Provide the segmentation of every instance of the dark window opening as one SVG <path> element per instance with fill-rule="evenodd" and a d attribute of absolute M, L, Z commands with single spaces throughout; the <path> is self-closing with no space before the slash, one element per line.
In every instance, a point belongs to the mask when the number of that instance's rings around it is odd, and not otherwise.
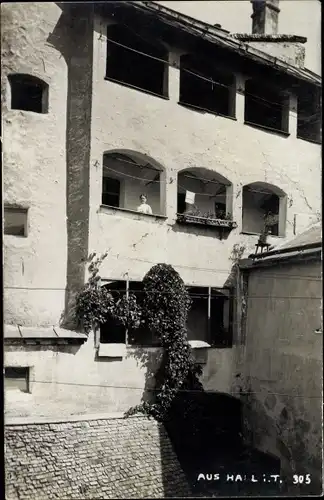
<path fill-rule="evenodd" d="M 20 208 L 16 207 L 4 207 L 4 234 L 9 235 L 27 237 L 27 209 Z"/>
<path fill-rule="evenodd" d="M 160 346 L 160 342 L 158 336 L 152 332 L 143 324 L 139 328 L 135 329 L 128 329 L 128 341 L 130 345 L 134 345 L 146 347 L 147 346 L 152 347 L 156 347 Z M 143 283 L 136 281 L 129 281 L 129 294 L 132 294 L 136 296 L 137 303 L 142 307 L 144 299 L 143 287 Z"/>
<path fill-rule="evenodd" d="M 297 131 L 297 137 L 310 141 L 321 142 L 322 131 L 321 126 L 322 121 L 321 110 L 321 96 L 318 89 L 309 89 L 298 96 Z"/>
<path fill-rule="evenodd" d="M 188 340 L 197 340 L 204 341 L 215 347 L 228 347 L 232 346 L 232 312 L 231 301 L 229 296 L 229 292 L 224 290 L 220 291 L 214 288 L 202 287 L 188 287 L 189 294 L 192 300 L 192 304 L 188 316 L 187 324 Z"/>
<path fill-rule="evenodd" d="M 267 128 L 284 132 L 288 132 L 289 123 L 288 104 L 288 99 L 277 91 L 265 87 L 262 83 L 251 80 L 247 80 L 245 86 L 245 122 L 252 124 L 259 125 Z"/>
<path fill-rule="evenodd" d="M 225 218 L 227 215 L 226 209 L 226 205 L 227 204 L 218 202 L 216 203 L 215 204 L 215 212 L 216 218 L 221 219 L 225 219 Z"/>
<path fill-rule="evenodd" d="M 186 197 L 185 193 L 178 193 L 177 208 L 177 213 L 181 214 L 185 212 L 186 211 L 186 207 L 185 198 Z"/>
<path fill-rule="evenodd" d="M 168 53 L 165 48 L 154 45 L 149 42 L 142 39 L 139 35 L 133 34 L 130 30 L 119 25 L 113 25 L 107 27 L 107 56 L 106 77 L 113 80 L 159 95 L 168 97 Z M 132 48 L 131 50 L 122 46 L 122 45 Z"/>
<path fill-rule="evenodd" d="M 108 177 L 103 177 L 102 204 L 115 207 L 120 207 L 120 180 Z"/>
<path fill-rule="evenodd" d="M 43 81 L 31 75 L 15 74 L 9 76 L 9 80 L 11 89 L 11 109 L 30 111 L 43 114 L 48 113 L 48 85 Z"/>
<path fill-rule="evenodd" d="M 180 57 L 180 103 L 222 115 L 233 117 L 235 116 L 235 94 L 234 89 L 235 79 L 234 75 L 229 74 L 225 74 L 196 59 L 189 55 Z"/>
<path fill-rule="evenodd" d="M 109 320 L 104 324 L 100 326 L 100 343 L 106 344 L 113 343 L 126 343 L 126 333 L 124 325 L 119 321 L 113 318 L 109 318 Z M 103 286 L 112 294 L 112 295 L 115 300 L 119 299 L 126 295 L 126 281 L 115 281 Z"/>
<path fill-rule="evenodd" d="M 266 189 L 261 186 L 244 186 L 243 190 L 242 225 L 243 232 L 258 234 L 266 232 L 274 236 L 285 236 L 279 232 L 284 233 L 284 221 L 282 215 L 283 215 L 279 196 L 273 193 L 267 192 Z M 280 224 L 282 225 L 280 230 Z"/>
<path fill-rule="evenodd" d="M 17 389 L 23 392 L 29 392 L 29 367 L 5 367 L 5 371 L 4 384 L 5 390 Z"/>

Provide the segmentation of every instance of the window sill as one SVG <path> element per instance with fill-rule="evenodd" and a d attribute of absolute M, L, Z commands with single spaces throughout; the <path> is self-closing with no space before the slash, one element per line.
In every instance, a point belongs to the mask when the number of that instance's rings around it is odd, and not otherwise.
<path fill-rule="evenodd" d="M 11 237 L 21 239 L 27 239 L 28 236 L 26 235 L 17 235 L 8 233 L 4 233 L 4 235 L 6 238 Z"/>
<path fill-rule="evenodd" d="M 162 347 L 163 346 L 153 345 L 139 345 L 129 344 L 126 346 L 128 352 L 133 351 L 131 350 L 138 352 L 138 350 L 143 350 L 148 351 L 148 350 L 152 352 L 157 352 L 161 351 Z"/>
<path fill-rule="evenodd" d="M 209 110 L 208 109 L 197 106 L 187 103 L 179 101 L 178 100 L 178 105 L 179 105 L 183 107 L 191 109 L 198 112 L 210 114 L 212 115 L 230 119 L 234 121 L 237 121 L 237 118 L 227 115 L 222 114 L 215 111 Z"/>
<path fill-rule="evenodd" d="M 315 139 L 311 139 L 299 136 L 298 134 L 296 137 L 297 139 L 305 141 L 305 142 L 309 142 L 314 144 L 321 145 L 322 143 L 321 139 L 317 140 Z"/>
<path fill-rule="evenodd" d="M 274 129 L 270 127 L 265 126 L 260 124 L 252 123 L 253 122 L 244 121 L 244 124 L 250 126 L 250 127 L 266 131 L 267 132 L 278 135 L 288 138 L 290 135 L 290 133 L 278 129 Z"/>
<path fill-rule="evenodd" d="M 165 100 L 169 100 L 171 99 L 167 96 L 150 91 L 149 90 L 138 87 L 137 87 L 126 82 L 125 82 L 111 78 L 107 76 L 105 76 L 105 80 L 114 83 L 118 84 L 124 87 L 130 88 L 146 94 L 148 94 Z"/>
<path fill-rule="evenodd" d="M 100 343 L 98 347 L 97 356 L 100 358 L 104 357 L 105 358 L 124 358 L 126 355 L 126 344 L 122 343 L 111 343 L 107 344 L 103 343 Z"/>
<path fill-rule="evenodd" d="M 146 220 L 144 219 L 151 220 L 162 221 L 167 219 L 167 216 L 162 215 L 158 214 L 146 214 L 138 212 L 134 210 L 117 207 L 114 207 L 106 205 L 100 205 L 99 212 L 111 215 L 115 215 L 119 213 L 124 214 L 129 217 L 133 218 L 137 220 Z"/>
<path fill-rule="evenodd" d="M 253 236 L 260 236 L 261 234 L 262 233 L 256 232 L 251 232 L 245 231 L 241 231 L 240 234 L 248 235 Z M 269 238 L 285 238 L 285 236 L 279 235 L 273 235 L 269 234 L 268 237 Z"/>

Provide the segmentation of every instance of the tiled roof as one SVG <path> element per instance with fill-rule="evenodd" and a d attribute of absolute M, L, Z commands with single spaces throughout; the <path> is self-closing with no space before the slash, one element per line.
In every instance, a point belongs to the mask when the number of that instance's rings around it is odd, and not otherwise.
<path fill-rule="evenodd" d="M 66 340 L 78 342 L 84 342 L 88 337 L 84 334 L 61 328 L 56 326 L 46 327 L 29 327 L 17 325 L 4 325 L 4 340 L 31 340 L 40 341 L 45 340 L 49 341 L 58 342 Z"/>
<path fill-rule="evenodd" d="M 275 250 L 282 250 L 292 248 L 301 247 L 307 245 L 319 244 L 317 245 L 322 246 L 322 228 L 320 223 L 316 223 L 318 224 L 313 225 L 303 232 L 287 242 L 286 242 L 279 246 L 275 247 Z"/>

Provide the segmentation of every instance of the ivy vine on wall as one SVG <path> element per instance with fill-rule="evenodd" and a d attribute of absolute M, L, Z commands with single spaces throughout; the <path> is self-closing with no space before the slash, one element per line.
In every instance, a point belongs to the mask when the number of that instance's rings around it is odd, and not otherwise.
<path fill-rule="evenodd" d="M 114 318 L 128 328 L 136 329 L 143 325 L 159 337 L 163 351 L 163 357 L 161 365 L 156 376 L 155 400 L 151 402 L 145 402 L 140 405 L 129 410 L 126 416 L 139 412 L 145 413 L 154 417 L 159 420 L 167 420 L 177 406 L 175 402 L 179 392 L 203 391 L 202 385 L 199 380 L 202 370 L 201 366 L 196 364 L 187 337 L 186 323 L 188 314 L 191 304 L 191 300 L 184 283 L 180 276 L 171 265 L 163 264 L 158 264 L 152 267 L 143 279 L 143 289 L 144 299 L 141 306 L 137 303 L 136 296 L 132 294 L 116 299 L 100 282 L 99 268 L 107 253 L 100 257 L 93 254 L 89 258 L 89 279 L 77 296 L 76 312 L 79 323 L 87 334 L 93 329 L 97 329 L 110 318 Z M 182 417 L 186 419 L 186 414 L 191 415 L 193 410 L 192 401 L 188 399 L 188 404 L 181 407 Z"/>
<path fill-rule="evenodd" d="M 149 414 L 159 420 L 166 420 L 170 418 L 179 391 L 185 391 L 202 390 L 202 386 L 199 380 L 202 370 L 200 365 L 195 364 L 190 345 L 187 338 L 186 322 L 191 303 L 190 297 L 183 281 L 180 276 L 171 265 L 163 264 L 154 265 L 143 279 L 144 298 L 143 315 L 147 327 L 159 337 L 163 351 L 163 358 L 160 370 L 156 376 L 156 396 L 154 402 L 146 402 L 129 410 L 128 415 L 138 412 Z M 185 413 L 185 407 L 181 408 Z"/>
<path fill-rule="evenodd" d="M 116 299 L 113 296 L 105 286 L 101 286 L 101 278 L 99 274 L 99 268 L 103 261 L 107 256 L 107 252 L 100 257 L 96 257 L 95 252 L 88 257 L 89 265 L 88 270 L 90 275 L 88 281 L 77 295 L 76 300 L 76 314 L 79 325 L 88 335 L 91 330 L 99 329 L 100 325 L 105 323 L 111 318 L 119 321 L 127 328 L 138 328 L 142 322 L 142 311 L 140 307 L 137 303 L 135 295 L 133 294 Z"/>

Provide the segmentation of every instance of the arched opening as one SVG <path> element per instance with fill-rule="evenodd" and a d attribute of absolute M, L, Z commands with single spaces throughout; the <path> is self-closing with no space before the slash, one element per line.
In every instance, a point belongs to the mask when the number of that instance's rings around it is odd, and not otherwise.
<path fill-rule="evenodd" d="M 204 168 L 194 167 L 179 172 L 178 177 L 178 194 L 177 213 L 194 215 L 204 218 L 211 218 L 225 220 L 232 220 L 232 183 L 223 176 L 213 171 Z"/>
<path fill-rule="evenodd" d="M 8 76 L 11 90 L 11 109 L 30 111 L 43 114 L 48 113 L 48 84 L 42 80 L 34 76 L 26 74 L 13 74 Z"/>
<path fill-rule="evenodd" d="M 286 224 L 286 203 L 287 197 L 285 193 L 279 188 L 270 184 L 262 182 L 254 182 L 243 187 L 242 222 L 242 231 L 247 233 L 256 234 L 262 234 L 266 229 L 268 233 L 274 236 L 285 236 Z"/>
<path fill-rule="evenodd" d="M 148 215 L 165 215 L 165 192 L 166 184 L 164 168 L 157 162 L 145 154 L 129 150 L 114 150 L 103 154 L 102 200 L 102 204 L 111 207 L 145 213 Z M 145 194 L 146 200 L 146 204 L 150 209 L 144 209 L 140 208 L 141 204 L 140 196 Z"/>
<path fill-rule="evenodd" d="M 152 40 L 150 41 L 145 40 L 134 31 L 122 25 L 114 24 L 107 27 L 107 55 L 106 78 L 135 88 L 166 97 L 168 96 L 168 52 L 166 48 Z"/>

